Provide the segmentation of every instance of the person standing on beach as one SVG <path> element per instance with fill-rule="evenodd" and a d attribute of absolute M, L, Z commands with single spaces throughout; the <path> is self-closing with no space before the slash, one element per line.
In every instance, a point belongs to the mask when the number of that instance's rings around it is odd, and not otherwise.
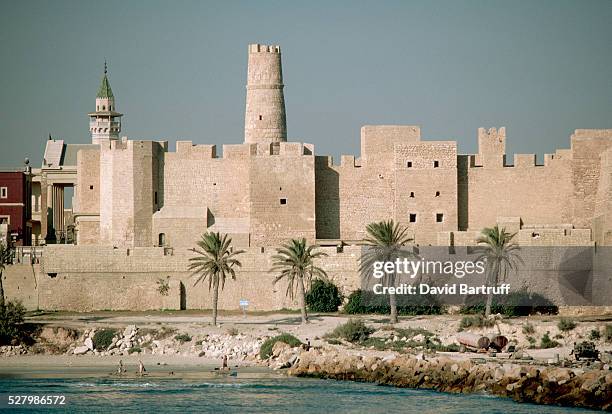
<path fill-rule="evenodd" d="M 117 373 L 120 377 L 125 371 L 125 370 L 123 366 L 122 360 L 119 360 L 119 365 L 117 371 Z"/>
<path fill-rule="evenodd" d="M 222 370 L 229 370 L 228 364 L 228 360 L 227 355 L 223 355 L 222 362 Z"/>
<path fill-rule="evenodd" d="M 146 375 L 146 370 L 144 366 L 144 365 L 140 359 L 139 362 L 139 370 L 138 372 L 140 376 Z"/>

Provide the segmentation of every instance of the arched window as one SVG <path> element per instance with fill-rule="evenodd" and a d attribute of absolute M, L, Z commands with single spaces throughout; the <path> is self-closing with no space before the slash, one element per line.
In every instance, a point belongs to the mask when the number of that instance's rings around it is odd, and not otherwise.
<path fill-rule="evenodd" d="M 165 244 L 165 233 L 159 233 L 158 238 L 158 245 L 160 246 L 164 246 Z"/>
<path fill-rule="evenodd" d="M 102 107 L 103 112 L 104 111 L 106 110 L 104 104 Z"/>

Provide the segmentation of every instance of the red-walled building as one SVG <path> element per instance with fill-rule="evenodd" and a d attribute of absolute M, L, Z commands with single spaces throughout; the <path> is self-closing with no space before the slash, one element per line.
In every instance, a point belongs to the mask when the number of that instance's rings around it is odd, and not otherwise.
<path fill-rule="evenodd" d="M 31 245 L 32 236 L 31 219 L 31 202 L 32 194 L 31 175 L 22 171 L 0 171 L 0 224 L 4 223 L 8 224 L 8 229 L 9 241 L 13 242 L 17 245 Z"/>

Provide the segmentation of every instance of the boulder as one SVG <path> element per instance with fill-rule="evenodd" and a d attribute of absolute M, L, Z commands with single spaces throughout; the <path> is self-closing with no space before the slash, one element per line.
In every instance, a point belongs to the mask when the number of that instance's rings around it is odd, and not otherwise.
<path fill-rule="evenodd" d="M 135 325 L 128 325 L 125 329 L 123 333 L 123 337 L 128 338 L 129 338 L 133 335 L 135 335 L 136 329 L 137 329 Z"/>
<path fill-rule="evenodd" d="M 77 355 L 81 355 L 86 353 L 91 350 L 86 346 L 84 345 L 85 346 L 80 346 L 75 348 L 73 352 L 73 354 Z"/>
<path fill-rule="evenodd" d="M 292 348 L 286 343 L 278 341 L 273 345 L 272 352 L 272 356 L 276 358 L 277 357 L 285 350 Z"/>
<path fill-rule="evenodd" d="M 93 339 L 89 338 L 89 337 L 85 339 L 84 344 L 88 349 L 93 351 L 94 349 Z"/>

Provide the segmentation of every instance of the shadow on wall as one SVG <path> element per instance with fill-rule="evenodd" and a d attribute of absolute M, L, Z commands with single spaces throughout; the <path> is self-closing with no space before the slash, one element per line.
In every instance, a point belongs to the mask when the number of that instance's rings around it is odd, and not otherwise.
<path fill-rule="evenodd" d="M 457 201 L 458 223 L 458 231 L 466 231 L 469 226 L 468 218 L 469 216 L 469 186 L 468 173 L 470 157 L 466 155 L 460 155 L 457 159 L 457 167 L 458 171 L 457 178 Z"/>
<path fill-rule="evenodd" d="M 340 239 L 340 206 L 339 183 L 339 173 L 328 165 L 319 164 L 316 168 L 316 184 L 315 188 L 316 218 L 316 237 L 320 239 Z"/>

